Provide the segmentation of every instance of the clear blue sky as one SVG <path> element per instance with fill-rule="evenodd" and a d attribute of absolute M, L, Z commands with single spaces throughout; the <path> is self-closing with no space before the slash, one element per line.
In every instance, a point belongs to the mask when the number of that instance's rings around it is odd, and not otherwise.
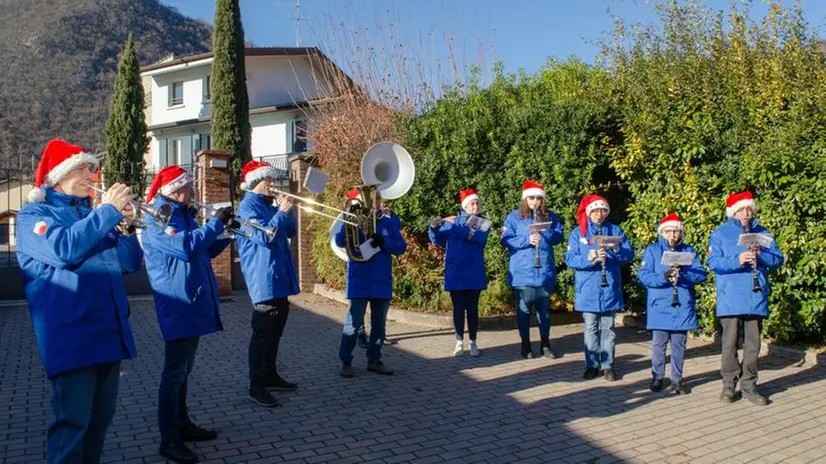
<path fill-rule="evenodd" d="M 323 46 L 330 35 L 324 32 L 330 23 L 343 21 L 356 29 L 379 28 L 385 31 L 391 21 L 409 38 L 434 32 L 438 40 L 446 35 L 455 37 L 458 51 L 464 49 L 464 63 L 478 63 L 482 46 L 484 59 L 489 64 L 501 60 L 509 72 L 521 68 L 534 73 L 551 56 L 563 59 L 573 55 L 591 63 L 599 49 L 593 42 L 613 28 L 608 8 L 628 23 L 653 21 L 656 17 L 650 0 L 307 0 L 300 0 L 300 13 L 305 20 L 300 22 L 300 35 L 304 46 Z M 246 38 L 259 46 L 294 46 L 296 42 L 294 0 L 240 0 Z M 178 8 L 180 13 L 212 23 L 215 0 L 161 0 L 165 4 Z M 803 4 L 809 24 L 820 32 L 826 18 L 826 0 L 804 0 Z M 753 15 L 759 17 L 768 10 L 763 1 L 754 0 Z M 712 8 L 725 9 L 730 0 L 705 0 Z M 791 4 L 792 0 L 783 0 L 783 4 Z"/>

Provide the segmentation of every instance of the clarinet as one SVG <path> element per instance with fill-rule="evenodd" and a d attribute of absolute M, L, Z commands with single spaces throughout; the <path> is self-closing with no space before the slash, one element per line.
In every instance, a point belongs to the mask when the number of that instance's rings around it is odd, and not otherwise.
<path fill-rule="evenodd" d="M 539 247 L 539 243 L 538 242 L 535 246 L 535 257 L 534 268 L 537 269 L 541 268 L 540 253 Z M 533 214 L 534 224 L 536 223 L 536 209 L 532 209 Z"/>
<path fill-rule="evenodd" d="M 608 287 L 606 272 L 606 263 L 604 258 L 601 262 L 601 280 L 600 287 Z M 596 235 L 601 236 L 602 234 L 602 224 L 598 224 L 598 229 Z M 601 243 L 600 245 L 600 249 L 604 249 Z"/>
<path fill-rule="evenodd" d="M 676 307 L 680 306 L 678 295 L 677 279 L 672 280 L 672 299 L 671 306 Z M 676 251 L 676 246 L 671 245 L 669 244 L 670 251 Z M 679 266 L 675 265 L 671 269 L 677 270 Z"/>
<path fill-rule="evenodd" d="M 762 287 L 760 286 L 757 273 L 758 273 L 757 267 L 756 256 L 755 259 L 751 264 L 751 272 L 753 283 L 753 292 L 757 293 L 762 291 Z M 751 233 L 751 221 L 749 221 L 744 224 L 745 233 Z M 757 247 L 751 247 L 751 251 L 757 251 Z"/>

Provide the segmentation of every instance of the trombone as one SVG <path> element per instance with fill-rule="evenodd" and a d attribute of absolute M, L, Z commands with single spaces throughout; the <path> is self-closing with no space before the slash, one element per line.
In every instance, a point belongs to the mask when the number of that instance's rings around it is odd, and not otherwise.
<path fill-rule="evenodd" d="M 171 218 L 172 212 L 172 207 L 168 204 L 161 205 L 159 208 L 155 209 L 139 201 L 132 199 L 129 203 L 132 207 L 135 214 L 140 213 L 140 218 L 132 217 L 128 219 L 128 224 L 140 229 L 145 229 L 149 226 L 142 218 L 147 215 L 153 218 L 154 225 L 161 229 L 166 227 Z M 99 193 L 105 193 L 105 190 L 98 188 L 91 184 L 86 184 L 87 187 Z"/>
<path fill-rule="evenodd" d="M 241 225 L 237 228 L 231 227 L 225 227 L 228 232 L 235 236 L 241 235 L 246 238 L 251 238 L 252 234 L 242 231 L 244 227 L 249 226 L 263 233 L 267 236 L 267 241 L 270 242 L 274 239 L 277 231 L 275 228 L 269 228 L 255 222 L 248 220 L 240 220 L 235 220 Z M 192 205 L 199 209 L 203 209 L 208 215 L 214 215 L 216 211 L 213 207 L 203 204 L 194 200 L 191 200 Z"/>
<path fill-rule="evenodd" d="M 346 215 L 358 219 L 358 215 L 353 213 L 335 208 L 316 201 L 311 199 L 302 197 L 277 189 L 273 187 L 269 187 L 269 191 L 275 195 L 285 195 L 298 201 L 302 201 L 315 206 L 326 208 L 339 213 L 339 216 L 334 216 L 303 205 L 297 205 L 298 208 L 311 213 L 316 214 L 340 221 L 350 225 L 357 226 L 355 222 L 345 220 L 341 218 L 342 215 Z"/>

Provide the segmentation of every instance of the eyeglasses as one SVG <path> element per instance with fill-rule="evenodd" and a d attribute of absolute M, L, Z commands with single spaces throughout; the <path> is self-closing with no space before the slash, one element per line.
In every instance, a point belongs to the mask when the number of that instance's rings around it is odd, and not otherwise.
<path fill-rule="evenodd" d="M 538 200 L 542 198 L 543 197 L 535 196 L 529 196 L 525 198 L 528 200 Z"/>

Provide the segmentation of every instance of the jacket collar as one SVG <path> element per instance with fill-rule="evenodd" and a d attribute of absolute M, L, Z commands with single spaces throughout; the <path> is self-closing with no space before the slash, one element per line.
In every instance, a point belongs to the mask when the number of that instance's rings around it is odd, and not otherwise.
<path fill-rule="evenodd" d="M 269 207 L 274 206 L 272 201 L 272 197 L 262 194 L 251 191 L 247 191 L 244 196 L 243 200 L 250 202 L 254 206 L 260 206 Z"/>
<path fill-rule="evenodd" d="M 587 219 L 588 225 L 588 232 L 592 235 L 596 234 L 599 228 L 597 224 L 593 222 L 589 218 Z M 602 223 L 603 232 L 602 230 L 603 236 L 610 230 L 611 224 L 607 219 Z"/>
<path fill-rule="evenodd" d="M 735 228 L 741 232 L 745 230 L 740 221 L 730 216 L 727 220 L 727 225 Z M 760 225 L 756 217 L 750 221 L 751 229 L 753 231 Z"/>
<path fill-rule="evenodd" d="M 670 248 L 668 242 L 668 240 L 661 236 L 658 237 L 658 242 L 663 250 L 669 250 Z M 680 250 L 684 244 L 682 240 L 675 245 L 675 250 Z"/>
<path fill-rule="evenodd" d="M 58 207 L 79 207 L 91 208 L 91 198 L 87 197 L 77 197 L 56 191 L 52 188 L 48 187 L 45 188 L 46 196 L 46 203 Z"/>

